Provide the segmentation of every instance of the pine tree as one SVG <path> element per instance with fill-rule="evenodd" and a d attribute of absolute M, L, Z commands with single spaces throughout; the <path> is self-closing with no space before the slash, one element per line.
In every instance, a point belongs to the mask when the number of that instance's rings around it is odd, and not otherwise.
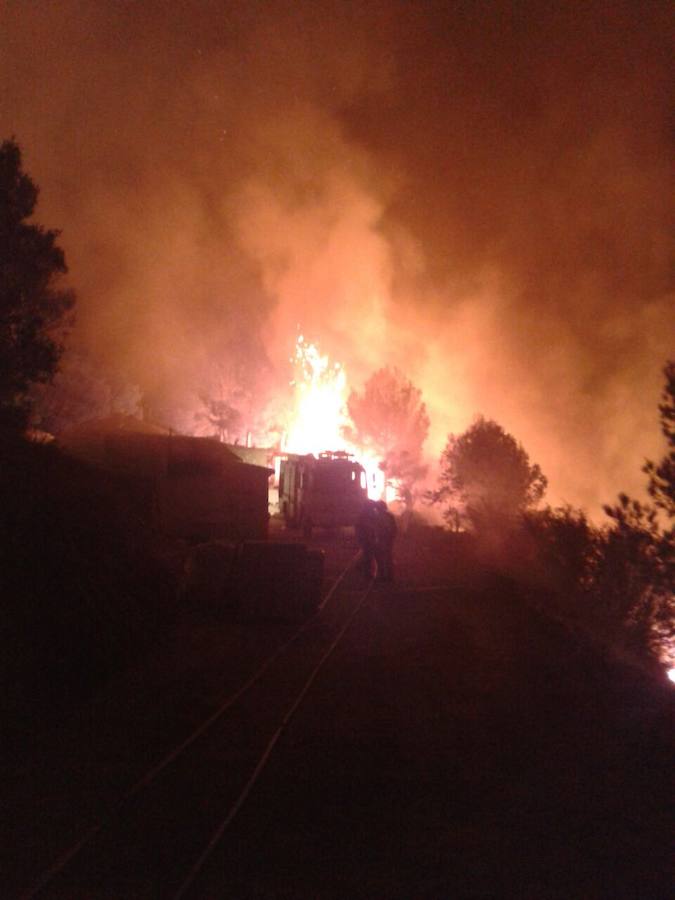
<path fill-rule="evenodd" d="M 72 292 L 59 288 L 60 277 L 67 271 L 63 250 L 56 244 L 58 232 L 27 222 L 34 212 L 39 192 L 31 178 L 22 171 L 21 149 L 13 139 L 0 144 L 0 425 L 22 428 L 26 423 L 30 407 L 29 391 L 31 384 L 49 382 L 56 371 L 61 350 L 57 333 L 65 326 L 67 314 L 75 304 Z"/>

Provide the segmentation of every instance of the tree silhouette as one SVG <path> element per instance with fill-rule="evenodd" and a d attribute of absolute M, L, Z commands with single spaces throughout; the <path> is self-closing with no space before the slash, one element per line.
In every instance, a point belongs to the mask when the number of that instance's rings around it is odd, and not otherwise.
<path fill-rule="evenodd" d="M 202 385 L 197 394 L 201 407 L 195 414 L 196 432 L 201 434 L 216 435 L 221 442 L 236 442 L 246 425 L 250 425 L 252 394 L 252 383 L 251 366 L 246 364 L 242 349 L 231 342 L 226 345 L 207 367 L 202 379 Z"/>
<path fill-rule="evenodd" d="M 58 288 L 59 276 L 67 272 L 64 253 L 55 243 L 59 233 L 25 221 L 33 214 L 38 199 L 38 188 L 22 169 L 21 151 L 15 140 L 6 140 L 0 146 L 0 424 L 23 428 L 27 420 L 30 406 L 29 391 L 31 384 L 48 382 L 56 371 L 61 349 L 57 341 L 57 331 L 74 302 L 73 293 Z"/>
<path fill-rule="evenodd" d="M 398 479 L 398 495 L 408 509 L 412 506 L 414 498 L 413 487 L 427 472 L 422 460 L 422 449 L 428 433 L 430 423 L 420 390 L 397 368 L 384 368 L 375 372 L 366 383 L 362 394 L 352 391 L 348 400 L 348 410 L 354 427 L 345 429 L 345 435 L 349 440 L 370 450 L 382 458 L 382 466 L 386 479 Z"/>
<path fill-rule="evenodd" d="M 479 417 L 461 436 L 450 435 L 441 457 L 438 488 L 428 496 L 431 502 L 439 505 L 447 522 L 457 527 L 462 523 L 469 523 L 478 531 L 496 523 L 504 524 L 535 504 L 544 496 L 548 481 L 537 464 L 531 464 L 528 455 L 522 446 L 496 422 Z"/>
<path fill-rule="evenodd" d="M 648 475 L 648 489 L 653 502 L 634 499 L 621 492 L 614 504 L 603 507 L 611 522 L 599 528 L 590 524 L 584 512 L 567 507 L 531 511 L 522 516 L 524 542 L 511 544 L 512 559 L 519 553 L 533 583 L 546 584 L 547 601 L 555 604 L 559 613 L 592 633 L 595 638 L 646 664 L 654 672 L 675 665 L 675 538 L 673 501 L 675 462 L 673 455 L 675 416 L 675 365 L 671 361 L 665 368 L 666 383 L 660 405 L 661 427 L 670 449 L 659 464 L 648 462 L 643 469 Z"/>
<path fill-rule="evenodd" d="M 228 442 L 238 435 L 242 424 L 242 416 L 238 409 L 226 400 L 200 394 L 200 399 L 204 408 L 194 416 L 198 422 L 206 423 L 207 427 L 215 433 L 221 442 Z"/>
<path fill-rule="evenodd" d="M 673 643 L 675 636 L 675 597 L 672 587 L 675 582 L 675 443 L 675 362 L 669 361 L 664 370 L 666 381 L 659 406 L 661 428 L 669 447 L 660 464 L 648 461 L 642 470 L 648 475 L 648 492 L 654 501 L 653 505 L 635 500 L 622 493 L 617 504 L 604 506 L 604 511 L 612 521 L 612 527 L 606 532 L 600 558 L 601 596 L 614 604 L 635 644 L 651 649 L 655 656 L 668 654 L 674 664 Z"/>
<path fill-rule="evenodd" d="M 664 369 L 666 381 L 662 394 L 662 401 L 659 405 L 661 428 L 668 446 L 667 453 L 658 465 L 651 461 L 647 462 L 643 470 L 649 477 L 648 490 L 657 507 L 664 511 L 670 519 L 675 518 L 675 361 L 669 361 Z"/>

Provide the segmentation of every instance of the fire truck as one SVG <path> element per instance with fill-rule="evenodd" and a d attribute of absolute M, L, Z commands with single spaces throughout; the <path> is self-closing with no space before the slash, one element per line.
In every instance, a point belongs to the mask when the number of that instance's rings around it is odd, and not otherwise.
<path fill-rule="evenodd" d="M 310 538 L 314 527 L 330 528 L 354 525 L 364 503 L 367 499 L 367 482 L 365 469 L 346 452 L 323 452 L 318 458 L 312 455 L 292 455 L 281 461 L 279 481 L 279 507 L 287 527 L 300 527 L 305 537 Z"/>

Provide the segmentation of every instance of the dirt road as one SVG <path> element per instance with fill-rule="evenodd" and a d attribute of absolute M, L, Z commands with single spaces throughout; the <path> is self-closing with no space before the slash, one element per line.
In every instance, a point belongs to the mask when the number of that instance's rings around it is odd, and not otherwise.
<path fill-rule="evenodd" d="M 474 589 L 458 586 L 437 590 L 418 584 L 377 591 L 316 686 L 241 818 L 212 862 L 196 896 L 363 898 L 667 898 L 672 883 L 669 870 L 668 766 L 664 700 L 569 642 L 565 634 L 534 615 L 499 581 Z"/>
<path fill-rule="evenodd" d="M 398 550 L 398 578 L 393 586 L 377 586 L 321 672 L 276 748 L 248 800 L 212 854 L 188 897 L 232 898 L 663 898 L 670 897 L 672 820 L 669 804 L 673 694 L 598 655 L 528 606 L 516 585 L 473 567 L 461 553 L 441 559 L 433 548 L 402 538 Z M 98 777 L 104 777 L 109 795 L 142 768 L 138 747 L 146 758 L 187 728 L 187 710 L 196 704 L 206 711 L 225 679 L 229 685 L 250 666 L 252 653 L 267 653 L 282 636 L 263 629 L 258 650 L 255 633 L 222 624 L 222 634 L 188 634 L 145 673 L 146 703 L 125 716 L 123 698 L 99 703 L 96 723 L 83 717 L 52 744 L 54 779 L 43 774 L 33 787 L 33 858 L 42 864 L 56 844 L 55 823 L 77 832 L 75 823 L 106 799 Z M 137 873 L 107 865 L 94 894 L 97 869 L 90 864 L 85 894 L 73 880 L 44 896 L 169 897 L 176 880 L 157 870 L 154 858 L 135 855 Z M 226 758 L 212 754 L 213 771 L 194 771 L 194 791 L 181 789 L 181 806 L 171 817 L 186 836 L 180 847 L 196 845 L 190 802 L 215 783 Z M 26 836 L 31 830 L 31 789 L 26 788 L 14 803 Z M 336 604 L 351 605 L 364 586 L 355 573 L 344 582 Z M 171 839 L 161 820 L 153 822 L 160 858 L 171 860 Z M 348 547 L 339 542 L 325 544 L 334 566 L 348 556 Z M 29 855 L 12 870 L 17 886 Z M 77 756 L 65 764 L 64 746 Z M 161 698 L 163 711 L 150 716 Z M 107 727 L 107 739 L 94 738 Z"/>

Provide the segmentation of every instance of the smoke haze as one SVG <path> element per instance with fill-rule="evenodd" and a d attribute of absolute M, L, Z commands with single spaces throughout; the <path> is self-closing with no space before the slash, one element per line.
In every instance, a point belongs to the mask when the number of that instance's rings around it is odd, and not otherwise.
<path fill-rule="evenodd" d="M 194 419 L 195 399 L 223 369 L 244 369 L 259 413 L 286 387 L 288 362 L 298 330 L 343 364 L 356 388 L 380 365 L 397 365 L 422 389 L 432 421 L 428 455 L 436 459 L 449 431 L 463 430 L 478 412 L 495 419 L 518 438 L 550 479 L 549 497 L 596 509 L 620 490 L 639 493 L 643 458 L 661 452 L 656 408 L 665 360 L 674 354 L 675 296 L 672 264 L 675 14 L 671 3 L 592 2 L 581 4 L 446 2 L 225 2 L 221 0 L 7 0 L 0 9 L 0 137 L 16 136 L 24 151 L 25 168 L 42 188 L 36 220 L 60 229 L 79 308 L 73 341 L 140 386 L 153 408 L 180 427 Z"/>

